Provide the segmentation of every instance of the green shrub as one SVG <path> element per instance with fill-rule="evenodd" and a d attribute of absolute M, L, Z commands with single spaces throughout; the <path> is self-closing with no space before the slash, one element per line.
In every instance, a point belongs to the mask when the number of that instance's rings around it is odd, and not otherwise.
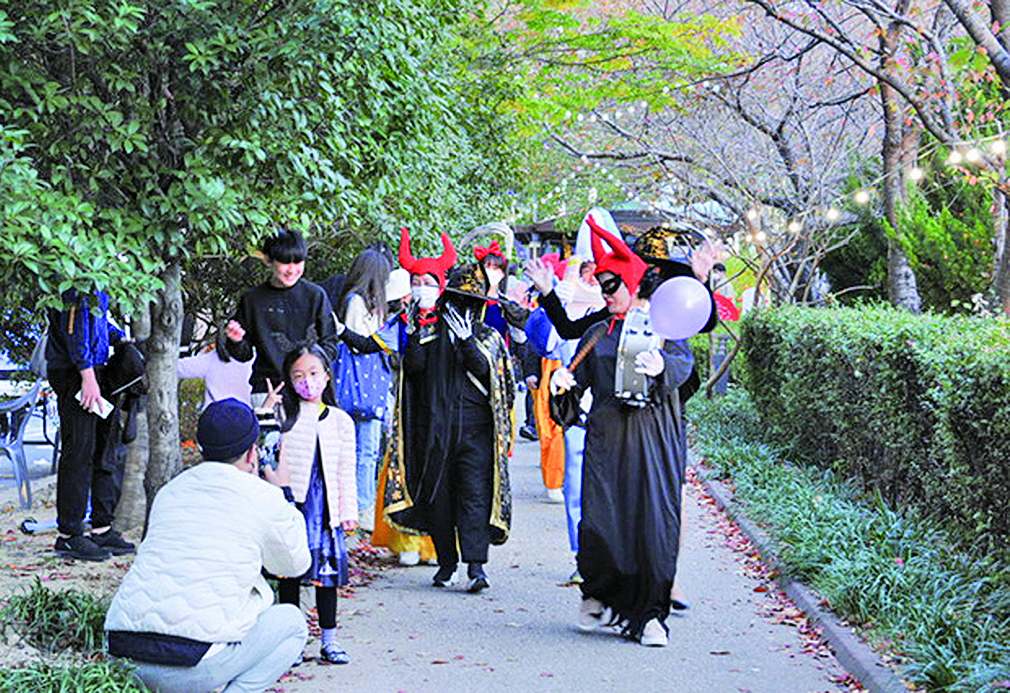
<path fill-rule="evenodd" d="M 889 506 L 943 519 L 962 546 L 1010 556 L 1010 514 L 1003 512 L 1010 502 L 1010 469 L 1004 453 L 1010 446 L 1010 366 L 1006 324 L 986 318 L 915 316 L 886 307 L 822 309 L 786 307 L 756 314 L 745 322 L 744 348 L 749 375 L 748 386 L 763 421 L 772 428 L 796 459 L 839 471 L 867 492 L 879 493 Z"/>
<path fill-rule="evenodd" d="M 75 666 L 64 666 L 45 663 L 35 663 L 23 668 L 0 670 L 0 693 L 64 693 L 69 691 L 92 693 L 144 693 L 149 690 L 132 676 L 131 669 L 123 663 L 112 661 L 98 661 Z"/>
<path fill-rule="evenodd" d="M 57 653 L 68 649 L 87 654 L 102 651 L 104 643 L 104 621 L 108 606 L 108 599 L 98 599 L 79 590 L 54 591 L 44 586 L 38 576 L 29 589 L 13 596 L 0 612 L 0 621 L 5 627 L 11 627 L 22 635 L 29 644 L 42 651 L 49 653 Z"/>
<path fill-rule="evenodd" d="M 933 523 L 892 511 L 879 496 L 863 497 L 831 471 L 793 465 L 765 426 L 743 389 L 733 387 L 726 398 L 692 400 L 687 408 L 695 428 L 694 447 L 725 478 L 732 478 L 735 490 L 734 500 L 769 534 L 786 573 L 813 587 L 841 617 L 870 627 L 869 635 L 879 643 L 892 643 L 891 652 L 906 658 L 905 676 L 931 691 L 987 693 L 1010 681 L 1010 566 L 994 561 L 972 561 L 950 550 L 946 535 Z"/>

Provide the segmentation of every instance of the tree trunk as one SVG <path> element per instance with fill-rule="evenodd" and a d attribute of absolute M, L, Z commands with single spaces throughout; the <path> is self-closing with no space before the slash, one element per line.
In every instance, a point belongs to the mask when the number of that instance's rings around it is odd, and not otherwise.
<path fill-rule="evenodd" d="M 149 444 L 147 426 L 147 396 L 143 395 L 137 414 L 137 438 L 127 446 L 127 452 L 122 495 L 116 511 L 115 528 L 120 531 L 126 531 L 143 525 L 146 514 L 146 498 L 144 482 L 149 455 Z M 138 341 L 147 340 L 151 332 L 149 307 L 145 306 L 138 315 L 132 317 L 131 322 L 132 337 Z"/>
<path fill-rule="evenodd" d="M 151 334 L 148 340 L 148 359 L 147 368 L 149 388 L 148 405 L 149 455 L 144 483 L 146 494 L 148 515 L 156 493 L 166 483 L 181 470 L 181 456 L 179 434 L 177 365 L 183 313 L 181 286 L 181 269 L 179 261 L 175 259 L 160 275 L 165 285 L 151 307 Z"/>
<path fill-rule="evenodd" d="M 994 236 L 996 240 L 996 255 L 994 263 L 993 289 L 1000 310 L 1005 316 L 1010 316 L 1010 255 L 1007 251 L 1007 230 L 1008 223 L 1007 196 L 998 187 L 994 189 L 993 200 L 993 210 Z"/>
<path fill-rule="evenodd" d="M 882 147 L 883 171 L 882 193 L 885 218 L 892 229 L 898 229 L 897 218 L 897 207 L 904 201 L 905 183 L 902 164 L 903 132 L 905 117 L 899 95 L 885 82 L 879 81 L 885 128 Z M 888 240 L 888 296 L 892 304 L 918 314 L 921 308 L 921 301 L 917 288 L 916 277 L 906 255 L 896 240 L 892 238 Z M 887 68 L 886 59 L 893 54 L 901 29 L 899 25 L 893 24 L 889 28 L 884 40 L 885 69 Z M 904 2 L 900 11 L 907 10 L 907 2 Z"/>

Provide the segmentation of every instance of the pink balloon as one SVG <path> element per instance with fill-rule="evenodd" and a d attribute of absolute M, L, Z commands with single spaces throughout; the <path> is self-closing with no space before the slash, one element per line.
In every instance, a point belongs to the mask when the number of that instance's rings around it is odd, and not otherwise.
<path fill-rule="evenodd" d="M 686 276 L 677 276 L 666 281 L 657 288 L 650 299 L 650 319 L 653 330 L 665 339 L 672 340 L 686 339 L 698 333 L 710 319 L 712 302 L 709 292 L 700 281 Z"/>

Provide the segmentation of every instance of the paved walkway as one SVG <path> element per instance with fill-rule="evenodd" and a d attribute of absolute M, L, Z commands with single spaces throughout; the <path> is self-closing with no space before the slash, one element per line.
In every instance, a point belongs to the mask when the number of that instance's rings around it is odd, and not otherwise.
<path fill-rule="evenodd" d="M 847 690 L 837 683 L 845 675 L 828 651 L 804 635 L 805 621 L 761 576 L 743 538 L 697 486 L 688 487 L 688 537 L 679 565 L 692 608 L 682 616 L 670 616 L 671 645 L 664 649 L 646 648 L 609 633 L 581 634 L 574 625 L 579 599 L 579 588 L 564 584 L 574 565 L 567 546 L 563 506 L 544 501 L 538 465 L 538 445 L 521 442 L 511 465 L 515 517 L 511 539 L 503 547 L 493 547 L 487 568 L 492 589 L 478 595 L 430 587 L 435 567 L 388 568 L 373 583 L 339 602 L 341 641 L 353 660 L 348 666 L 325 666 L 309 660 L 271 690 L 290 693 L 327 692 L 524 691 L 629 691 L 795 693 Z M 318 651 L 318 641 L 312 640 L 306 654 L 313 658 Z"/>

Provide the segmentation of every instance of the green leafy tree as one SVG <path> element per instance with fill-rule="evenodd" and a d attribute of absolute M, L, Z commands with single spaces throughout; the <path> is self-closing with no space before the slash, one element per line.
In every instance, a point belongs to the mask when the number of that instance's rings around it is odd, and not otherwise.
<path fill-rule="evenodd" d="M 0 279 L 22 283 L 38 307 L 58 304 L 65 289 L 105 290 L 133 314 L 151 307 L 148 372 L 150 383 L 150 457 L 145 482 L 148 498 L 180 468 L 175 369 L 182 311 L 181 273 L 187 258 L 244 255 L 279 224 L 303 229 L 317 239 L 338 240 L 348 228 L 373 236 L 408 218 L 426 229 L 490 213 L 509 172 L 507 151 L 497 151 L 501 132 L 486 132 L 495 115 L 493 104 L 473 113 L 474 84 L 460 84 L 457 27 L 464 18 L 462 3 L 433 0 L 281 0 L 259 3 L 242 0 L 84 0 L 16 0 L 0 2 Z M 469 174 L 473 192 L 454 192 Z"/>
<path fill-rule="evenodd" d="M 973 296 L 986 293 L 991 284 L 995 251 L 992 243 L 991 218 L 992 193 L 982 186 L 973 186 L 956 177 L 945 185 L 913 190 L 899 212 L 897 229 L 887 228 L 889 234 L 901 244 L 916 273 L 924 301 L 933 310 L 941 312 L 968 312 L 974 307 Z"/>

